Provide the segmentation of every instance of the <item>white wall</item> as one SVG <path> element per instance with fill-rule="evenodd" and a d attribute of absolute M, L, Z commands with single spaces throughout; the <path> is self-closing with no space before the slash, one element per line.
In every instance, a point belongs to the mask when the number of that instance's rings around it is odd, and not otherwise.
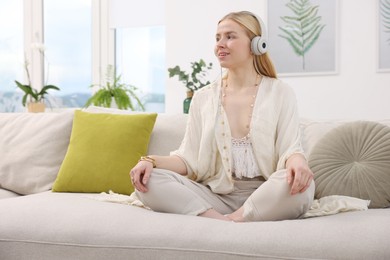
<path fill-rule="evenodd" d="M 301 117 L 320 119 L 390 119 L 390 73 L 376 73 L 377 53 L 377 1 L 367 0 L 339 0 L 339 73 L 335 75 L 323 76 L 288 77 L 281 78 L 293 87 L 296 93 Z M 189 63 L 202 58 L 209 62 L 213 62 L 215 68 L 210 75 L 212 79 L 219 77 L 219 66 L 213 52 L 215 30 L 219 19 L 230 11 L 249 10 L 261 16 L 267 24 L 266 0 L 242 0 L 238 1 L 228 0 L 200 0 L 194 1 L 172 0 L 166 0 L 166 59 L 168 68 L 177 65 L 189 69 Z M 182 101 L 185 97 L 185 87 L 175 78 L 167 79 L 166 108 L 166 113 L 180 113 L 182 109 Z"/>
<path fill-rule="evenodd" d="M 167 69 L 176 65 L 188 69 L 190 68 L 190 62 L 196 61 L 201 58 L 208 62 L 213 62 L 215 69 L 210 75 L 210 79 L 214 79 L 220 75 L 220 69 L 218 61 L 213 53 L 217 23 L 224 15 L 232 11 L 249 10 L 259 10 L 258 14 L 262 16 L 265 14 L 265 1 L 253 0 L 242 0 L 238 1 L 230 0 L 199 0 L 195 1 L 171 0 L 166 0 L 166 13 L 165 17 L 166 31 L 166 59 Z M 182 102 L 185 97 L 186 88 L 175 78 L 167 79 L 166 100 L 166 113 L 177 113 L 182 111 Z"/>

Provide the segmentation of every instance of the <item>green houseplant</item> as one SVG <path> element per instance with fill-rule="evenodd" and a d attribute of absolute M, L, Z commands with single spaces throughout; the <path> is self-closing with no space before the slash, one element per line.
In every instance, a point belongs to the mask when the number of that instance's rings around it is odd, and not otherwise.
<path fill-rule="evenodd" d="M 116 75 L 116 71 L 112 65 L 109 65 L 107 69 L 106 79 L 105 84 L 91 85 L 91 87 L 99 86 L 99 91 L 95 92 L 93 96 L 86 101 L 85 107 L 92 105 L 107 107 L 112 107 L 114 102 L 119 109 L 129 109 L 134 111 L 138 108 L 143 111 L 145 110 L 144 106 L 139 98 L 136 93 L 137 89 L 135 86 L 127 84 L 121 82 L 121 75 Z"/>
<path fill-rule="evenodd" d="M 191 71 L 187 72 L 181 69 L 178 65 L 172 68 L 168 68 L 169 78 L 177 76 L 180 82 L 182 82 L 187 89 L 187 97 L 183 103 L 183 112 L 188 113 L 189 108 L 190 104 L 194 91 L 198 90 L 207 85 L 211 82 L 205 79 L 208 73 L 208 71 L 212 69 L 212 64 L 211 62 L 207 64 L 203 59 L 198 60 L 200 61 L 191 62 Z"/>
<path fill-rule="evenodd" d="M 18 88 L 20 88 L 24 93 L 24 97 L 23 95 L 22 102 L 23 106 L 27 106 L 29 112 L 43 112 L 45 109 L 45 105 L 44 103 L 45 95 L 49 93 L 47 92 L 49 89 L 60 90 L 57 86 L 51 85 L 46 85 L 40 90 L 39 91 L 33 88 L 32 88 L 30 84 L 25 85 L 15 80 L 15 82 Z"/>
<path fill-rule="evenodd" d="M 22 105 L 26 107 L 26 104 L 29 112 L 44 112 L 45 108 L 44 99 L 45 99 L 45 95 L 48 94 L 48 90 L 52 89 L 55 90 L 60 90 L 60 88 L 56 86 L 52 85 L 45 85 L 39 90 L 35 89 L 31 86 L 31 82 L 30 75 L 28 67 L 29 67 L 29 63 L 26 59 L 24 63 L 24 68 L 26 72 L 28 81 L 28 84 L 23 84 L 18 81 L 15 80 L 16 86 L 24 92 L 24 95 L 22 99 Z M 40 53 L 43 53 L 42 49 Z"/>

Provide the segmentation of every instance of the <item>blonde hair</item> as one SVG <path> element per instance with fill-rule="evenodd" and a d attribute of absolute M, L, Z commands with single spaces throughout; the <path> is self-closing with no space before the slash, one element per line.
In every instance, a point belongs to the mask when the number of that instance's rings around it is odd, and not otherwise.
<path fill-rule="evenodd" d="M 233 12 L 226 15 L 218 22 L 218 24 L 224 20 L 229 19 L 234 21 L 239 24 L 244 28 L 247 33 L 248 37 L 252 40 L 256 36 L 261 36 L 262 34 L 261 27 L 256 15 L 250 12 L 246 11 L 239 12 Z M 277 74 L 274 66 L 269 56 L 268 52 L 261 55 L 254 55 L 254 68 L 258 74 L 263 75 L 274 78 L 277 78 Z"/>

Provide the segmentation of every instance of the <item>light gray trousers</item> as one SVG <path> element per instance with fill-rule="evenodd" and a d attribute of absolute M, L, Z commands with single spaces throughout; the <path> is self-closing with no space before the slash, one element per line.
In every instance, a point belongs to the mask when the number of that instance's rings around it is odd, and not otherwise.
<path fill-rule="evenodd" d="M 244 221 L 269 221 L 299 218 L 309 209 L 313 201 L 315 188 L 314 181 L 305 192 L 294 195 L 290 195 L 290 187 L 287 182 L 286 177 L 286 170 L 281 170 L 272 174 L 270 178 L 266 181 L 260 178 L 253 180 L 235 180 L 234 191 L 228 194 L 217 194 L 211 191 L 207 186 L 203 185 L 171 171 L 160 169 L 154 169 L 148 183 L 148 192 L 144 193 L 136 191 L 139 199 L 154 211 L 181 214 L 194 215 L 198 215 L 212 208 L 222 214 L 228 214 L 233 212 L 244 205 Z"/>

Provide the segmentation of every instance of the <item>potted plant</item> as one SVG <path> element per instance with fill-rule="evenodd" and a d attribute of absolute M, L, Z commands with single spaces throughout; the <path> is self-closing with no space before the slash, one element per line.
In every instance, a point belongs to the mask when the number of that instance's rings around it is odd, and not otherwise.
<path fill-rule="evenodd" d="M 33 88 L 32 88 L 30 84 L 26 85 L 24 85 L 19 82 L 15 80 L 16 85 L 24 92 L 24 96 L 23 96 L 22 101 L 23 107 L 24 105 L 25 107 L 27 103 L 27 108 L 29 112 L 44 112 L 45 110 L 45 102 L 44 104 L 45 95 L 49 93 L 47 92 L 49 89 L 60 90 L 57 86 L 51 85 L 46 85 L 40 90 L 39 91 Z"/>
<path fill-rule="evenodd" d="M 107 107 L 116 107 L 120 109 L 130 109 L 134 111 L 138 108 L 143 111 L 145 110 L 144 106 L 139 98 L 136 93 L 138 89 L 134 86 L 127 84 L 121 82 L 121 75 L 116 75 L 116 72 L 112 65 L 109 65 L 107 69 L 106 80 L 104 84 L 91 85 L 91 87 L 98 86 L 99 90 L 95 92 L 93 96 L 86 101 L 85 107 L 92 105 Z"/>
<path fill-rule="evenodd" d="M 26 107 L 27 106 L 28 112 L 45 112 L 45 105 L 44 101 L 45 99 L 45 95 L 49 93 L 47 91 L 51 89 L 56 90 L 60 90 L 60 88 L 56 86 L 46 84 L 39 90 L 32 87 L 30 75 L 29 70 L 29 62 L 25 56 L 24 65 L 24 69 L 25 69 L 28 81 L 28 84 L 23 84 L 15 80 L 17 87 L 23 91 L 24 95 L 22 99 L 22 105 Z M 38 51 L 42 59 L 45 60 L 45 54 L 44 56 L 45 49 L 44 45 L 38 42 L 34 42 L 31 47 L 31 51 Z"/>
<path fill-rule="evenodd" d="M 207 72 L 212 69 L 212 64 L 211 62 L 207 64 L 203 59 L 198 60 L 200 61 L 191 62 L 191 71 L 188 73 L 181 69 L 179 65 L 172 68 L 168 68 L 169 76 L 170 77 L 178 76 L 179 81 L 181 81 L 187 89 L 187 97 L 183 103 L 183 112 L 188 113 L 189 108 L 190 104 L 194 91 L 198 90 L 207 85 L 210 84 L 210 81 L 206 80 Z"/>

